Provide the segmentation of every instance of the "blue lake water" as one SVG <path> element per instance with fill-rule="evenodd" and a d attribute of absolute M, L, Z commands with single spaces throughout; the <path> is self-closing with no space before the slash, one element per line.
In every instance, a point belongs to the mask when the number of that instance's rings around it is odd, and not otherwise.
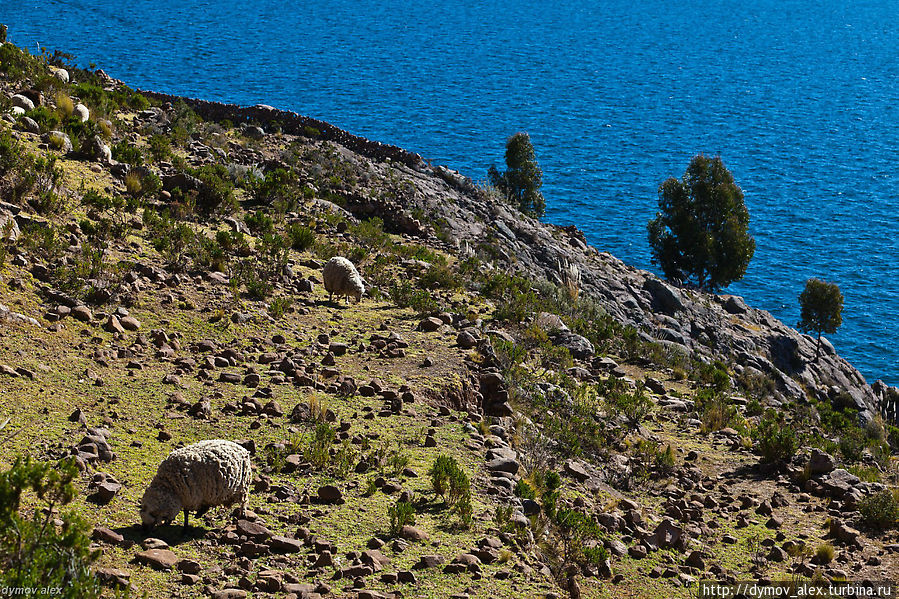
<path fill-rule="evenodd" d="M 0 21 L 10 27 L 10 40 L 35 52 L 40 46 L 72 52 L 82 67 L 92 62 L 133 86 L 244 104 L 265 103 L 326 120 L 360 135 L 405 147 L 482 181 L 490 163 L 502 164 L 505 138 L 519 130 L 529 131 L 543 169 L 548 222 L 579 225 L 592 244 L 640 267 L 650 267 L 645 224 L 655 214 L 658 184 L 668 176 L 680 176 L 694 153 L 720 154 L 744 191 L 758 248 L 744 280 L 728 289 L 793 326 L 798 319 L 797 297 L 808 277 L 817 276 L 840 284 L 845 298 L 844 327 L 830 340 L 868 379 L 899 383 L 899 293 L 896 288 L 899 211 L 899 3 L 882 1 L 713 0 L 586 1 L 542 3 L 465 0 L 416 4 L 391 0 L 321 0 L 317 2 L 176 0 L 1 0 Z"/>

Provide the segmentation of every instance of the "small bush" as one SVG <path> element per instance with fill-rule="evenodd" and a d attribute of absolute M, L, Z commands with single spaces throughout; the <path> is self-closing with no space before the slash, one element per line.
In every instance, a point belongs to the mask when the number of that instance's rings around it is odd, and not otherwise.
<path fill-rule="evenodd" d="M 429 314 L 439 310 L 439 306 L 430 293 L 424 290 L 416 289 L 409 281 L 405 281 L 400 284 L 394 284 L 390 289 L 390 298 L 398 307 L 403 308 L 409 307 L 421 314 Z"/>
<path fill-rule="evenodd" d="M 293 223 L 287 227 L 287 234 L 290 239 L 292 249 L 299 251 L 303 251 L 313 246 L 315 242 L 315 233 L 309 228 L 297 223 Z"/>
<path fill-rule="evenodd" d="M 786 422 L 783 413 L 776 413 L 772 410 L 768 410 L 753 433 L 757 451 L 761 454 L 764 462 L 788 462 L 797 452 L 801 444 L 800 434 L 794 425 Z"/>
<path fill-rule="evenodd" d="M 196 207 L 203 215 L 220 214 L 232 214 L 237 208 L 237 202 L 234 195 L 234 187 L 226 167 L 220 164 L 206 165 L 196 169 L 190 169 L 189 173 L 199 179 L 203 184 L 197 198 Z"/>
<path fill-rule="evenodd" d="M 257 235 L 274 233 L 274 223 L 272 218 L 262 211 L 253 211 L 244 216 L 244 220 L 251 232 Z"/>
<path fill-rule="evenodd" d="M 310 438 L 303 448 L 303 453 L 304 459 L 317 468 L 322 469 L 326 467 L 329 463 L 331 458 L 329 450 L 335 439 L 335 433 L 331 426 L 326 422 L 319 422 Z"/>
<path fill-rule="evenodd" d="M 276 319 L 282 318 L 290 308 L 292 304 L 291 298 L 282 296 L 282 297 L 273 298 L 269 306 L 269 312 L 272 317 Z"/>
<path fill-rule="evenodd" d="M 419 286 L 424 289 L 433 289 L 438 288 L 449 289 L 453 289 L 461 287 L 461 280 L 447 265 L 432 264 L 422 276 L 419 281 Z"/>
<path fill-rule="evenodd" d="M 864 498 L 858 503 L 858 509 L 863 523 L 872 528 L 879 530 L 884 530 L 896 526 L 899 521 L 899 490 L 885 489 L 879 492 Z"/>
<path fill-rule="evenodd" d="M 156 163 L 167 160 L 171 155 L 171 145 L 169 140 L 166 136 L 158 134 L 150 136 L 148 141 L 150 154 Z"/>
<path fill-rule="evenodd" d="M 865 434 L 863 430 L 857 427 L 853 426 L 844 430 L 840 436 L 840 451 L 845 460 L 852 462 L 856 462 L 861 460 L 865 445 Z"/>
<path fill-rule="evenodd" d="M 127 140 L 121 140 L 111 148 L 113 159 L 135 166 L 142 166 L 144 163 L 144 159 L 140 149 L 132 145 Z"/>
<path fill-rule="evenodd" d="M 532 486 L 528 482 L 523 479 L 519 479 L 519 480 L 515 487 L 514 492 L 515 496 L 522 498 L 534 500 L 536 497 L 536 492 Z"/>
<path fill-rule="evenodd" d="M 74 109 L 74 104 L 71 98 L 63 92 L 57 92 L 55 99 L 58 110 L 63 114 L 65 118 L 72 116 Z"/>
<path fill-rule="evenodd" d="M 128 193 L 134 196 L 139 196 L 143 188 L 142 187 L 142 178 L 139 173 L 135 171 L 130 171 L 125 178 L 125 186 Z"/>
<path fill-rule="evenodd" d="M 455 506 L 470 490 L 470 482 L 467 475 L 461 468 L 455 458 L 443 455 L 439 455 L 436 459 L 429 472 L 432 482 L 432 487 L 437 495 L 443 496 L 448 505 Z"/>
<path fill-rule="evenodd" d="M 389 526 L 389 531 L 392 536 L 398 536 L 402 530 L 403 526 L 415 524 L 415 508 L 413 504 L 406 502 L 399 501 L 388 508 Z"/>
<path fill-rule="evenodd" d="M 831 563 L 835 556 L 835 548 L 829 543 L 823 543 L 816 548 L 815 554 L 817 563 L 822 565 Z"/>
<path fill-rule="evenodd" d="M 637 390 L 632 393 L 622 392 L 613 392 L 606 398 L 606 402 L 613 411 L 623 416 L 628 426 L 632 429 L 637 429 L 643 420 L 648 414 L 653 406 L 652 402 L 648 397 L 643 387 L 639 386 Z"/>

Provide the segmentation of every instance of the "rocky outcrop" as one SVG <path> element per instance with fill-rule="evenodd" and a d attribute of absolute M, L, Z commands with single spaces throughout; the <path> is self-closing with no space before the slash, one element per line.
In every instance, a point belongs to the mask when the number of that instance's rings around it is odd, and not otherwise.
<path fill-rule="evenodd" d="M 865 422 L 880 410 L 878 397 L 855 368 L 839 356 L 825 339 L 822 343 L 822 355 L 815 361 L 815 340 L 790 328 L 765 311 L 749 307 L 740 297 L 713 294 L 669 285 L 651 273 L 633 267 L 586 244 L 582 233 L 573 227 L 558 227 L 527 217 L 476 188 L 471 181 L 443 167 L 401 168 L 418 190 L 412 207 L 421 209 L 444 228 L 441 237 L 451 239 L 463 255 L 486 243 L 495 257 L 495 266 L 564 285 L 566 265 L 576 265 L 580 275 L 580 293 L 592 297 L 621 324 L 636 327 L 644 339 L 658 342 L 670 352 L 679 352 L 701 360 L 723 359 L 733 363 L 737 374 L 743 373 L 769 376 L 776 384 L 775 402 L 787 400 L 806 401 L 808 397 L 846 402 L 857 408 Z"/>

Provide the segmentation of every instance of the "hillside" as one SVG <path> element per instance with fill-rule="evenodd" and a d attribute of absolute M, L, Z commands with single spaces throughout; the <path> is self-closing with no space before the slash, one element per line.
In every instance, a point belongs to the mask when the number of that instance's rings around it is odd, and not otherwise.
<path fill-rule="evenodd" d="M 736 298 L 676 288 L 587 245 L 581 232 L 530 220 L 462 176 L 410 152 L 351 135 L 323 122 L 264 106 L 239 107 L 134 90 L 100 72 L 75 69 L 59 54 L 34 57 L 7 43 L 0 47 L 0 366 L 3 471 L 21 454 L 51 462 L 71 455 L 79 469 L 72 509 L 87 521 L 98 556 L 92 567 L 108 597 L 121 585 L 147 597 L 686 597 L 697 580 L 890 579 L 899 569 L 896 518 L 876 525 L 873 498 L 886 498 L 899 481 L 896 389 L 870 384 L 828 344 L 817 362 L 814 341 Z M 254 470 L 248 514 L 215 507 L 182 531 L 180 519 L 146 533 L 139 525 L 138 505 L 160 462 L 176 447 L 211 438 L 233 439 L 251 451 Z M 349 257 L 367 283 L 361 302 L 328 299 L 321 268 L 333 255 Z M 436 493 L 430 472 L 440 456 L 454 460 L 459 491 Z M 22 509 L 40 515 L 41 501 L 27 494 Z"/>

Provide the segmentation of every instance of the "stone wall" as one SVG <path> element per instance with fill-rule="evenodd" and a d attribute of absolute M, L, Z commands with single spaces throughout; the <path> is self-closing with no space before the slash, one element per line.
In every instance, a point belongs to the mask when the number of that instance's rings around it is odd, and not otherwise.
<path fill-rule="evenodd" d="M 140 90 L 144 96 L 163 102 L 184 102 L 206 121 L 220 121 L 227 120 L 236 125 L 249 124 L 260 126 L 268 132 L 276 126 L 286 133 L 297 135 L 307 135 L 310 128 L 318 131 L 317 139 L 334 142 L 341 145 L 354 152 L 380 162 L 390 161 L 414 167 L 422 162 L 421 156 L 393 145 L 385 144 L 352 134 L 324 121 L 263 105 L 245 106 L 215 102 L 150 91 Z"/>

